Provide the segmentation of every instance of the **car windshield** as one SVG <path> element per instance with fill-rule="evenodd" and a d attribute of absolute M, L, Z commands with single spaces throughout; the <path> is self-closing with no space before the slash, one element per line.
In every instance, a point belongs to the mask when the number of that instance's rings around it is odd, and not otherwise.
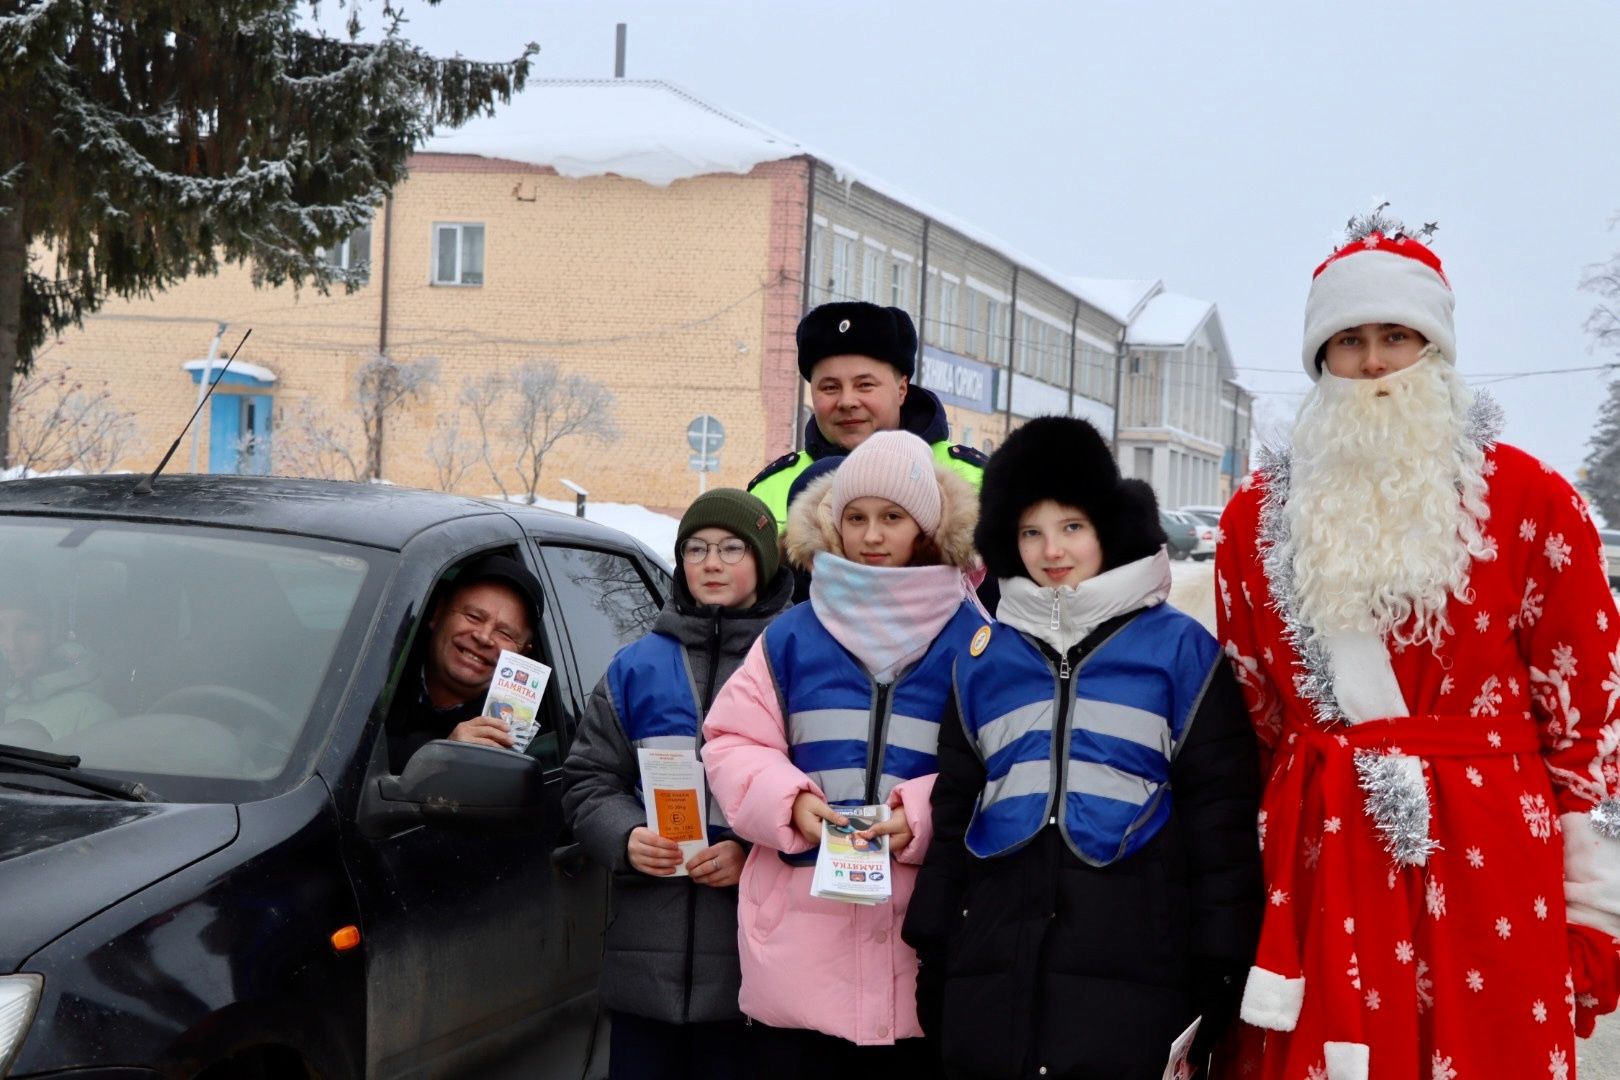
<path fill-rule="evenodd" d="M 330 724 L 340 681 L 331 674 L 350 670 L 380 583 L 383 554 L 363 548 L 271 534 L 195 527 L 11 518 L 0 523 L 0 743 L 77 756 L 85 770 L 139 779 L 164 799 L 179 801 L 240 801 L 272 793 L 306 774 Z"/>

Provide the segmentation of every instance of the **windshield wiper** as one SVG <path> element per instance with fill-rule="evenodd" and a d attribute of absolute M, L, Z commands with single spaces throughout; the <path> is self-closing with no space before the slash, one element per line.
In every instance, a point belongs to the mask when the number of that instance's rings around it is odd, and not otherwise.
<path fill-rule="evenodd" d="M 34 774 L 54 776 L 88 790 L 129 801 L 150 802 L 159 801 L 157 794 L 141 782 L 131 782 L 79 769 L 81 758 L 75 755 L 63 755 L 6 744 L 0 744 L 0 766 Z"/>

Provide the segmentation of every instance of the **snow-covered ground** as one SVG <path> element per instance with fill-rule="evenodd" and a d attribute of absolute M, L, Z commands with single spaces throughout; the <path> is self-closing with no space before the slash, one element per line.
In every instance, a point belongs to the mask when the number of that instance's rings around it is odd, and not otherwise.
<path fill-rule="evenodd" d="M 1197 619 L 1213 634 L 1215 627 L 1214 580 L 1213 560 L 1198 562 L 1190 560 L 1171 562 L 1172 576 L 1172 585 L 1169 602 L 1173 606 Z"/>

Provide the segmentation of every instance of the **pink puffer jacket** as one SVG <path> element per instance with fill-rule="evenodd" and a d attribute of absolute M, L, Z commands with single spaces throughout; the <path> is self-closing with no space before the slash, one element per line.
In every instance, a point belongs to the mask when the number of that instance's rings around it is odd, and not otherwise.
<path fill-rule="evenodd" d="M 812 1029 L 863 1045 L 885 1044 L 922 1034 L 915 1007 L 917 955 L 899 936 L 910 895 L 932 833 L 931 798 L 934 774 L 896 784 L 889 805 L 903 807 L 914 838 L 895 858 L 890 902 L 868 906 L 811 898 L 812 867 L 790 867 L 777 852 L 803 852 L 811 847 L 791 824 L 791 809 L 799 792 L 823 793 L 790 761 L 781 707 L 760 640 L 718 695 L 705 722 L 703 755 L 710 784 L 733 830 L 753 843 L 740 882 L 739 945 L 742 973 L 740 1008 L 749 1017 L 775 1027 Z"/>

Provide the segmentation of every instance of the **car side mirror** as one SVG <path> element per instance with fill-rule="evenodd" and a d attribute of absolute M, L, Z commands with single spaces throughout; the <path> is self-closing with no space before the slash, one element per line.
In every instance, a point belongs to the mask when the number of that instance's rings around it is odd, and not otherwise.
<path fill-rule="evenodd" d="M 400 775 L 379 777 L 366 794 L 363 811 L 367 833 L 390 832 L 411 824 L 498 823 L 538 825 L 544 807 L 544 766 L 536 759 L 510 750 L 448 740 L 433 740 L 414 752 Z"/>

